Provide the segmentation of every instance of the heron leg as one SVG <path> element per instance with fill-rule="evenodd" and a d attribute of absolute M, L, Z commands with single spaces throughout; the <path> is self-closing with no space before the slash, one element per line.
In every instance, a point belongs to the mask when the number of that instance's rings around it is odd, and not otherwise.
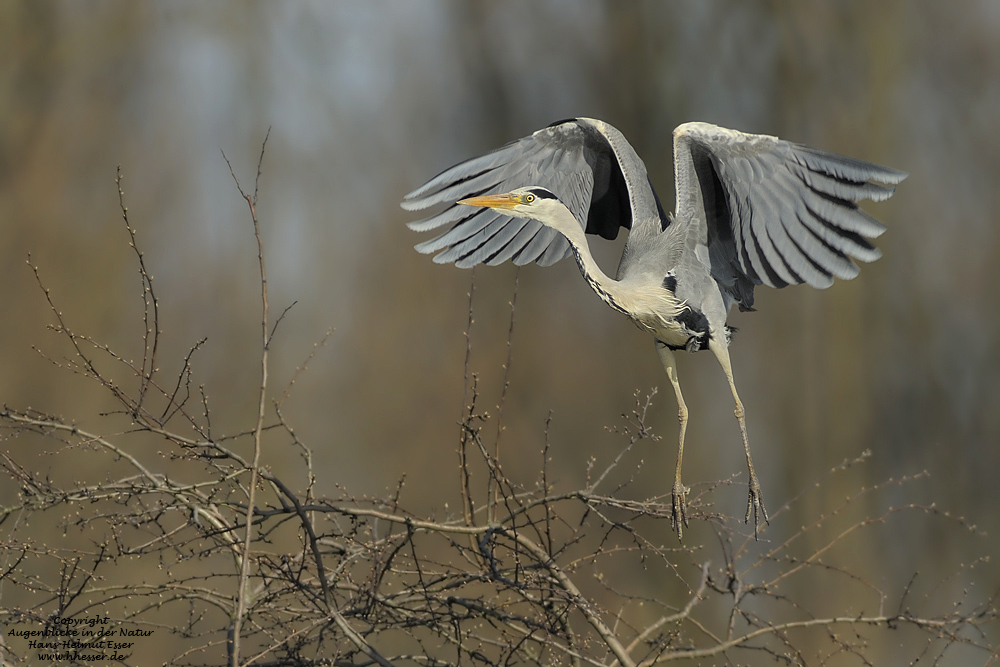
<path fill-rule="evenodd" d="M 736 389 L 727 345 L 716 343 L 714 338 L 710 345 L 725 374 L 735 401 L 735 415 L 738 421 L 744 446 L 749 477 L 749 485 L 748 504 L 744 523 L 748 523 L 752 514 L 754 519 L 755 539 L 758 533 L 759 520 L 761 516 L 767 524 L 768 517 L 762 498 L 760 483 L 755 473 L 751 457 L 745 419 L 745 411 Z"/>
<path fill-rule="evenodd" d="M 679 440 L 674 482 L 672 490 L 672 505 L 671 526 L 677 532 L 678 538 L 682 538 L 683 527 L 688 525 L 686 509 L 686 494 L 689 489 L 684 486 L 681 481 L 681 474 L 684 443 L 688 412 L 681 390 L 678 377 L 675 357 L 672 350 L 665 344 L 656 339 L 655 344 L 659 356 L 673 387 L 678 405 L 679 435 Z"/>

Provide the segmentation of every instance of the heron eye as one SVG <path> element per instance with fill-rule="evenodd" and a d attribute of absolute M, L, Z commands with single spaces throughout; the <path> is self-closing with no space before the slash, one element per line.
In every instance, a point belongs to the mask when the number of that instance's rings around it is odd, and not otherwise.
<path fill-rule="evenodd" d="M 528 203 L 532 203 L 535 199 L 535 195 L 528 193 L 525 197 L 525 202 Z"/>

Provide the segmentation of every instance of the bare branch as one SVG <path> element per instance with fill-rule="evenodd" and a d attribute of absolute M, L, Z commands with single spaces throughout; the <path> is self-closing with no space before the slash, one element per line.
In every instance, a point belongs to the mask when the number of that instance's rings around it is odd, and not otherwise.
<path fill-rule="evenodd" d="M 68 358 L 51 355 L 49 372 L 79 374 L 97 387 L 116 408 L 76 420 L 31 408 L 0 408 L 0 475 L 17 495 L 0 507 L 1 660 L 41 661 L 39 651 L 9 629 L 39 630 L 99 617 L 119 627 L 170 634 L 161 663 L 287 666 L 427 664 L 564 664 L 601 666 L 651 665 L 680 660 L 739 665 L 748 651 L 788 664 L 826 664 L 842 655 L 873 665 L 874 638 L 904 626 L 920 640 L 908 646 L 891 639 L 906 659 L 938 664 L 958 646 L 996 665 L 1000 591 L 984 592 L 977 585 L 992 553 L 972 554 L 952 571 L 904 575 L 897 588 L 863 572 L 850 556 L 854 547 L 894 522 L 933 520 L 943 536 L 958 531 L 980 536 L 975 526 L 937 507 L 904 500 L 920 474 L 861 486 L 763 549 L 724 515 L 702 511 L 716 542 L 680 545 L 671 540 L 669 496 L 645 497 L 633 483 L 643 465 L 635 443 L 656 437 L 647 424 L 655 391 L 636 395 L 634 408 L 609 430 L 618 444 L 588 461 L 586 482 L 574 484 L 552 476 L 551 413 L 537 439 L 518 443 L 520 451 L 541 451 L 539 472 L 525 480 L 506 475 L 499 459 L 513 351 L 516 282 L 499 408 L 493 418 L 479 409 L 479 375 L 471 366 L 474 282 L 470 285 L 457 480 L 462 510 L 442 517 L 408 509 L 402 481 L 384 497 L 357 497 L 336 477 L 333 497 L 318 496 L 312 451 L 282 410 L 293 386 L 333 329 L 314 345 L 278 400 L 268 402 L 270 346 L 288 309 L 271 322 L 262 233 L 257 211 L 264 146 L 252 195 L 246 195 L 228 166 L 249 209 L 258 251 L 260 312 L 257 400 L 252 416 L 223 414 L 218 420 L 195 363 L 206 342 L 201 338 L 173 361 L 181 369 L 165 383 L 157 374 L 165 342 L 151 276 L 126 209 L 119 171 L 119 201 L 139 267 L 143 304 L 135 316 L 145 329 L 143 361 L 129 362 L 108 344 L 74 330 L 28 257 L 59 338 L 68 342 Z M 779 511 L 785 511 L 872 457 L 867 451 L 829 471 Z M 789 584 L 817 580 L 846 590 L 853 602 L 847 608 L 834 596 L 811 598 Z M 67 453 L 89 462 L 74 475 L 50 474 L 44 461 Z M 296 451 L 280 474 L 262 465 L 262 454 Z M 870 511 L 865 500 L 887 490 L 902 501 Z M 729 479 L 699 486 L 702 508 Z M 37 526 L 62 530 L 59 539 L 46 542 Z M 192 393 L 199 393 L 200 409 L 190 407 Z M 497 429 L 493 447 L 483 437 Z"/>

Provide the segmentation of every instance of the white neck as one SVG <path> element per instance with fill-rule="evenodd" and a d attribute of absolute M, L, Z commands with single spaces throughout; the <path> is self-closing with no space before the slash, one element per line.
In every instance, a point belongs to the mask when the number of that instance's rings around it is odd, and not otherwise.
<path fill-rule="evenodd" d="M 573 215 L 563 204 L 553 202 L 552 209 L 546 217 L 545 224 L 564 235 L 570 244 L 581 272 L 588 283 L 600 297 L 615 309 L 628 313 L 626 309 L 616 297 L 618 293 L 619 282 L 605 274 L 593 258 L 585 232 Z"/>
<path fill-rule="evenodd" d="M 658 335 L 666 335 L 665 331 L 676 325 L 674 320 L 685 306 L 668 290 L 663 288 L 659 281 L 644 283 L 632 281 L 626 286 L 605 274 L 597 264 L 591 253 L 585 231 L 569 210 L 563 204 L 553 202 L 551 209 L 545 211 L 544 224 L 563 234 L 570 243 L 579 267 L 589 285 L 611 307 L 627 315 L 641 327 Z"/>

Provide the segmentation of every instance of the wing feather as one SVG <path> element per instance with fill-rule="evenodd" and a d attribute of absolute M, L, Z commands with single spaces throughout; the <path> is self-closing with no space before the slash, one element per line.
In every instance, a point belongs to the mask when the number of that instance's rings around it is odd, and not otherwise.
<path fill-rule="evenodd" d="M 476 220 L 477 231 L 459 242 L 452 244 L 445 250 L 437 255 L 433 259 L 435 263 L 445 263 L 460 262 L 482 248 L 490 239 L 513 218 L 491 211 L 482 221 Z"/>
<path fill-rule="evenodd" d="M 762 135 L 747 134 L 704 123 L 689 123 L 679 126 L 674 133 L 678 196 L 677 217 L 703 223 L 715 278 L 743 308 L 752 306 L 752 285 L 763 284 L 775 287 L 804 283 L 817 287 L 828 287 L 835 278 L 853 278 L 859 271 L 853 260 L 871 262 L 881 254 L 869 241 L 885 231 L 885 226 L 857 207 L 861 200 L 883 201 L 893 195 L 894 187 L 907 176 L 904 172 Z M 696 189 L 716 196 L 697 198 L 688 195 Z M 703 211 L 696 210 L 700 201 Z"/>
<path fill-rule="evenodd" d="M 486 263 L 491 266 L 495 266 L 510 260 L 521 253 L 524 249 L 535 237 L 543 225 L 535 220 L 528 220 L 526 219 L 523 226 L 517 232 L 510 242 L 506 244 L 504 248 L 488 259 Z"/>
<path fill-rule="evenodd" d="M 620 228 L 632 226 L 629 194 L 613 147 L 590 119 L 574 119 L 556 123 L 486 154 L 465 161 L 447 169 L 407 195 L 401 205 L 406 210 L 417 211 L 444 205 L 443 209 L 428 218 L 408 223 L 412 230 L 424 232 L 448 227 L 441 235 L 415 246 L 420 253 L 438 253 L 434 261 L 468 267 L 480 263 L 497 264 L 511 259 L 519 265 L 534 261 L 543 265 L 553 264 L 569 254 L 569 245 L 562 236 L 537 222 L 500 215 L 488 209 L 473 210 L 455 202 L 466 197 L 503 192 L 534 185 L 548 188 L 569 208 L 586 232 L 614 239 Z"/>
<path fill-rule="evenodd" d="M 569 249 L 564 237 L 553 229 L 543 226 L 539 223 L 540 228 L 524 248 L 515 256 L 513 261 L 517 265 L 524 265 L 535 261 L 542 266 L 548 266 L 558 261 L 568 253 Z M 551 246 L 551 253 L 548 252 Z"/>

